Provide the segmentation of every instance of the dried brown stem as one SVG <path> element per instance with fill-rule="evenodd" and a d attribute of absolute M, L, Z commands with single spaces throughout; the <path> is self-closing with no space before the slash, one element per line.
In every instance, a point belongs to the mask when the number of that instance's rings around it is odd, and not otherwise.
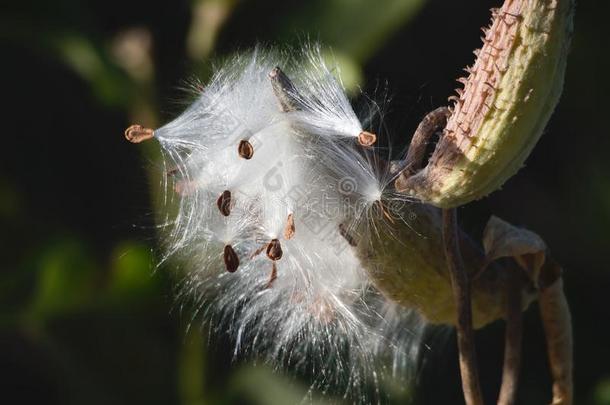
<path fill-rule="evenodd" d="M 400 187 L 401 183 L 421 169 L 422 163 L 424 159 L 427 146 L 434 134 L 438 131 L 443 130 L 451 113 L 448 107 L 439 107 L 426 115 L 419 124 L 413 136 L 405 159 L 399 163 L 395 170 L 401 172 L 397 180 L 397 188 L 400 192 Z"/>
<path fill-rule="evenodd" d="M 541 316 L 545 331 L 550 368 L 553 379 L 553 405 L 571 405 L 573 400 L 572 363 L 573 350 L 572 345 L 572 332 L 571 317 L 567 301 L 563 291 L 563 283 L 562 278 L 558 278 L 554 283 L 541 290 L 539 301 Z"/>
<path fill-rule="evenodd" d="M 522 300 L 521 291 L 522 285 L 519 279 L 519 274 L 515 271 L 508 274 L 506 301 L 506 321 L 505 344 L 504 361 L 501 388 L 498 401 L 498 405 L 512 405 L 516 403 L 517 392 L 521 359 L 522 331 Z"/>
<path fill-rule="evenodd" d="M 443 242 L 446 259 L 450 275 L 457 313 L 457 321 L 456 326 L 462 384 L 466 405 L 482 405 L 483 402 L 478 373 L 472 316 L 472 310 L 470 281 L 464 267 L 459 245 L 456 209 L 443 209 Z"/>

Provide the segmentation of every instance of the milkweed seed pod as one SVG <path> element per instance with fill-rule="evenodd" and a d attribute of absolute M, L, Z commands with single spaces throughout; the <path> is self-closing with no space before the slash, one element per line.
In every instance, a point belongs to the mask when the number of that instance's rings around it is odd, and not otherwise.
<path fill-rule="evenodd" d="M 369 115 L 358 118 L 346 96 L 341 83 L 324 63 L 315 47 L 309 46 L 295 58 L 259 49 L 226 62 L 197 94 L 195 102 L 173 121 L 154 131 L 137 126 L 129 127 L 125 137 L 136 142 L 144 137 L 156 139 L 161 146 L 167 167 L 168 211 L 165 240 L 166 258 L 178 263 L 184 271 L 179 297 L 195 303 L 198 313 L 218 331 L 227 332 L 235 342 L 235 352 L 263 356 L 274 364 L 317 371 L 316 386 L 345 386 L 351 397 L 357 397 L 365 379 L 380 377 L 384 369 L 392 373 L 405 373 L 414 362 L 423 323 L 410 311 L 389 300 L 376 289 L 357 256 L 354 246 L 390 217 L 389 202 L 404 203 L 404 197 L 391 191 L 393 179 L 373 149 L 377 137 L 372 128 L 362 128 L 371 122 Z M 375 214 L 385 218 L 379 222 L 372 219 Z"/>
<path fill-rule="evenodd" d="M 390 155 L 381 160 L 370 115 L 357 116 L 340 83 L 313 45 L 294 56 L 258 49 L 225 62 L 203 88 L 197 88 L 195 101 L 176 119 L 155 131 L 135 125 L 127 129 L 124 136 L 134 144 L 154 137 L 160 144 L 164 158 L 167 213 L 164 229 L 165 259 L 173 259 L 183 271 L 179 298 L 196 303 L 196 311 L 218 332 L 229 334 L 235 344 L 235 352 L 263 356 L 277 366 L 315 370 L 314 387 L 346 386 L 345 395 L 366 402 L 360 391 L 366 378 L 405 372 L 417 355 L 418 342 L 425 323 L 455 324 L 456 313 L 442 245 L 440 217 L 438 207 L 454 207 L 481 197 L 501 186 L 522 164 L 542 132 L 561 92 L 574 3 L 570 0 L 508 0 L 496 13 L 479 56 L 449 117 L 444 133 L 426 167 L 419 172 L 389 163 Z M 473 320 L 476 328 L 504 316 L 506 271 L 480 271 L 485 264 L 483 253 L 464 235 L 460 236 L 466 270 L 473 278 Z M 535 298 L 535 281 L 524 280 L 523 307 Z"/>
<path fill-rule="evenodd" d="M 455 207 L 483 197 L 499 188 L 520 169 L 541 135 L 557 103 L 562 91 L 568 51 L 571 36 L 574 0 L 508 0 L 500 9 L 492 10 L 494 14 L 490 28 L 484 30 L 483 47 L 476 52 L 477 62 L 467 70 L 469 76 L 459 80 L 465 85 L 454 99 L 453 111 L 441 139 L 426 168 L 412 177 L 408 172 L 397 179 L 395 188 L 424 202 L 445 208 Z"/>
<path fill-rule="evenodd" d="M 377 236 L 368 238 L 366 243 L 359 244 L 356 250 L 362 264 L 367 270 L 372 282 L 388 299 L 399 304 L 405 308 L 413 308 L 427 323 L 455 325 L 457 321 L 457 315 L 449 271 L 446 264 L 441 231 L 441 212 L 437 208 L 422 204 L 410 204 L 408 208 L 409 221 L 395 221 L 391 224 L 379 224 L 374 227 L 378 230 Z M 473 326 L 478 329 L 505 316 L 506 295 L 508 278 L 515 268 L 496 267 L 486 261 L 487 256 L 479 246 L 464 233 L 460 232 L 460 245 L 466 272 L 472 281 L 472 306 Z M 525 279 L 521 281 L 522 290 L 522 307 L 524 311 L 537 296 L 534 282 Z"/>

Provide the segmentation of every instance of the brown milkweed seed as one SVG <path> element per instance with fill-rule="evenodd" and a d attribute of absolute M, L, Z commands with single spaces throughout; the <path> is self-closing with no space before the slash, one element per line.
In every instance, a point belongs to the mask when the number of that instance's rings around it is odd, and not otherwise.
<path fill-rule="evenodd" d="M 281 259 L 283 252 L 281 246 L 281 245 L 278 239 L 272 239 L 270 243 L 267 246 L 267 248 L 266 253 L 269 258 L 270 259 L 274 261 Z"/>
<path fill-rule="evenodd" d="M 247 140 L 241 140 L 239 144 L 238 149 L 239 156 L 247 160 L 251 159 L 253 155 L 254 151 L 252 144 Z"/>
<path fill-rule="evenodd" d="M 274 93 L 279 102 L 280 108 L 283 112 L 291 112 L 300 109 L 299 103 L 298 99 L 299 99 L 298 93 L 293 83 L 283 71 L 279 67 L 275 67 L 269 74 L 269 78 L 271 82 Z"/>
<path fill-rule="evenodd" d="M 377 137 L 375 134 L 366 131 L 362 131 L 358 136 L 358 142 L 361 146 L 365 146 L 367 147 L 371 146 L 376 143 Z"/>
<path fill-rule="evenodd" d="M 224 255 L 223 255 L 225 266 L 227 271 L 231 273 L 235 272 L 238 268 L 239 264 L 239 259 L 235 251 L 230 244 L 224 247 Z"/>
<path fill-rule="evenodd" d="M 225 190 L 218 199 L 217 202 L 217 206 L 219 210 L 223 216 L 228 216 L 230 215 L 231 207 L 231 193 L 229 190 Z"/>
<path fill-rule="evenodd" d="M 292 239 L 294 235 L 295 231 L 295 227 L 293 215 L 292 213 L 288 215 L 287 222 L 284 231 L 284 238 L 288 240 Z"/>
<path fill-rule="evenodd" d="M 154 130 L 149 128 L 145 128 L 138 124 L 134 124 L 127 128 L 124 133 L 125 137 L 129 142 L 134 143 L 139 143 L 151 139 L 154 135 Z"/>

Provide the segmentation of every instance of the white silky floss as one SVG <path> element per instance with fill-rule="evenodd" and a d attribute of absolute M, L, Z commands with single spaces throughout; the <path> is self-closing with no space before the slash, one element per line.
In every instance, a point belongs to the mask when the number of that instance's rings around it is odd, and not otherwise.
<path fill-rule="evenodd" d="M 196 303 L 198 312 L 218 332 L 228 332 L 235 341 L 235 352 L 262 356 L 274 365 L 314 371 L 318 376 L 313 386 L 326 387 L 346 381 L 345 393 L 356 397 L 363 382 L 388 366 L 393 373 L 405 371 L 405 364 L 412 363 L 420 324 L 404 309 L 397 310 L 373 286 L 352 249 L 357 240 L 374 237 L 365 224 L 374 207 L 384 198 L 390 178 L 373 154 L 374 135 L 364 130 L 340 83 L 323 61 L 316 47 L 307 47 L 295 59 L 258 49 L 229 61 L 217 71 L 192 104 L 182 115 L 153 133 L 161 145 L 168 171 L 172 173 L 178 208 L 168 211 L 166 257 L 181 263 L 186 273 L 179 296 Z M 174 197 L 168 195 L 168 206 Z"/>

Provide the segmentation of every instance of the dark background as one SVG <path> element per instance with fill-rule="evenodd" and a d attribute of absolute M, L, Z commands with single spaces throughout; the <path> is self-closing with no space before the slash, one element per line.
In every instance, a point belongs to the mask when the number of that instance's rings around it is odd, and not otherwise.
<path fill-rule="evenodd" d="M 166 268 L 156 269 L 156 239 L 154 215 L 159 167 L 156 146 L 126 144 L 121 133 L 131 121 L 155 127 L 180 112 L 183 80 L 196 74 L 205 79 L 212 61 L 258 43 L 293 44 L 307 37 L 331 46 L 346 74 L 346 84 L 353 89 L 358 84 L 371 93 L 387 84 L 391 98 L 385 121 L 399 142 L 406 143 L 424 113 L 445 103 L 464 67 L 473 62 L 472 50 L 480 46 L 480 27 L 488 23 L 490 6 L 499 6 L 501 1 L 343 0 L 283 1 L 279 0 L 125 1 L 8 1 L 0 14 L 2 130 L 0 178 L 0 402 L 62 404 L 205 404 L 238 403 L 281 404 L 298 402 L 305 393 L 306 381 L 289 383 L 264 368 L 231 362 L 228 342 L 206 343 L 208 337 L 195 326 L 189 329 L 190 316 L 175 305 L 171 272 Z M 527 165 L 498 192 L 461 210 L 464 226 L 476 236 L 491 213 L 541 234 L 565 269 L 566 292 L 573 310 L 576 404 L 610 404 L 610 328 L 608 324 L 610 273 L 608 266 L 610 214 L 610 144 L 607 121 L 609 102 L 608 18 L 610 3 L 602 0 L 579 1 L 564 94 L 557 110 Z M 428 352 L 412 399 L 419 404 L 461 403 L 455 345 L 438 345 Z M 520 404 L 541 404 L 550 401 L 550 385 L 542 330 L 535 306 L 526 313 Z M 498 322 L 477 333 L 485 397 L 492 403 L 498 390 L 502 363 L 503 325 Z M 404 397 L 390 397 L 389 403 L 405 403 Z"/>

